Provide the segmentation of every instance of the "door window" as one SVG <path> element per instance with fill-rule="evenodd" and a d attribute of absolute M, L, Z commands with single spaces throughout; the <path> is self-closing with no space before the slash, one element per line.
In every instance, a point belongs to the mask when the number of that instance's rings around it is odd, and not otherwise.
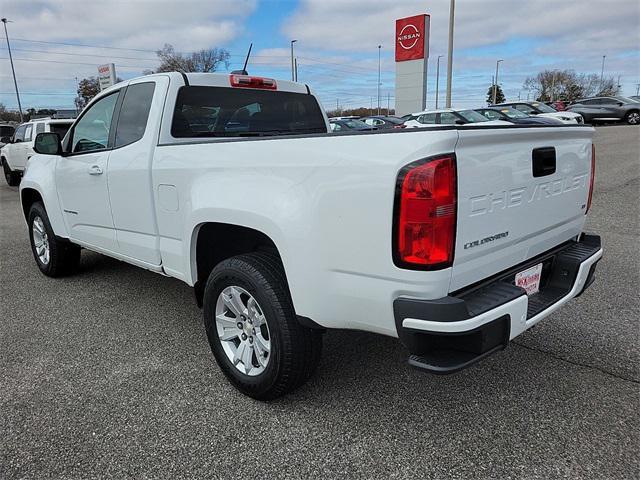
<path fill-rule="evenodd" d="M 26 128 L 24 136 L 24 141 L 26 142 L 31 141 L 33 126 L 32 124 L 28 124 L 26 127 Z"/>
<path fill-rule="evenodd" d="M 115 106 L 118 96 L 118 91 L 99 100 L 88 109 L 78 122 L 74 128 L 72 140 L 72 152 L 87 152 L 106 149 L 108 146 L 109 135 Z"/>
<path fill-rule="evenodd" d="M 26 125 L 22 125 L 17 128 L 14 135 L 14 142 L 19 141 L 24 141 L 25 135 Z"/>
<path fill-rule="evenodd" d="M 440 114 L 440 122 L 441 124 L 454 125 L 459 118 L 454 114 L 450 112 L 444 112 Z"/>
<path fill-rule="evenodd" d="M 141 139 L 144 135 L 154 92 L 155 86 L 154 82 L 147 82 L 132 85 L 127 88 L 118 119 L 115 141 L 115 147 L 119 147 L 133 143 Z"/>
<path fill-rule="evenodd" d="M 36 124 L 36 128 L 35 133 L 36 135 L 44 132 L 44 126 L 45 126 L 43 122 L 40 122 Z"/>
<path fill-rule="evenodd" d="M 535 109 L 528 105 L 520 104 L 514 106 L 514 108 L 529 115 L 534 115 L 538 112 Z"/>
<path fill-rule="evenodd" d="M 499 113 L 495 111 L 491 110 L 485 110 L 481 111 L 482 115 L 489 119 L 490 120 L 497 120 L 501 118 Z"/>
<path fill-rule="evenodd" d="M 425 115 L 421 115 L 418 119 L 418 122 L 424 124 L 435 124 L 436 122 L 436 114 L 423 114 Z"/>

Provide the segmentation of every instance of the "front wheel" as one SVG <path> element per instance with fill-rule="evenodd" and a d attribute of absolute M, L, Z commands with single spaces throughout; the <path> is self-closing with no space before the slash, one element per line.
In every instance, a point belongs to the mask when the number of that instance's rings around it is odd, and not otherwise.
<path fill-rule="evenodd" d="M 269 400 L 282 396 L 303 384 L 313 373 L 319 361 L 322 343 L 321 332 L 303 326 L 298 322 L 290 297 L 282 265 L 276 256 L 266 253 L 251 253 L 230 258 L 218 264 L 210 274 L 204 293 L 204 321 L 209 342 L 213 353 L 221 369 L 230 382 L 243 393 L 259 400 Z"/>
<path fill-rule="evenodd" d="M 630 125 L 639 125 L 640 123 L 640 112 L 636 111 L 632 111 L 627 113 L 625 117 L 625 121 Z"/>
<path fill-rule="evenodd" d="M 2 161 L 2 165 L 6 182 L 10 186 L 19 186 L 21 177 L 19 172 L 12 171 L 6 160 L 3 157 Z"/>
<path fill-rule="evenodd" d="M 28 219 L 29 234 L 32 251 L 38 267 L 42 273 L 50 277 L 58 277 L 72 273 L 78 268 L 80 260 L 80 247 L 65 240 L 57 238 L 54 233 L 50 224 L 44 205 L 40 202 L 36 202 L 31 206 Z"/>

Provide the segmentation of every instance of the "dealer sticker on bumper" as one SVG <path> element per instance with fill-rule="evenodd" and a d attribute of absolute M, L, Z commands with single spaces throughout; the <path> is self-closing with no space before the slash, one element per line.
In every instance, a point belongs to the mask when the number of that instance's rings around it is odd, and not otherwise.
<path fill-rule="evenodd" d="M 526 291 L 527 295 L 531 296 L 539 291 L 542 268 L 543 264 L 541 263 L 515 275 L 515 282 L 516 286 L 523 287 Z"/>

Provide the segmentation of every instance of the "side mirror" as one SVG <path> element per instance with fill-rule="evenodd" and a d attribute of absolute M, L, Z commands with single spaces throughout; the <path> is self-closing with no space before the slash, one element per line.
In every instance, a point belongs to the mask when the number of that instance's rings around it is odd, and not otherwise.
<path fill-rule="evenodd" d="M 41 133 L 37 134 L 34 144 L 33 148 L 35 152 L 39 154 L 52 155 L 62 155 L 62 148 L 60 138 L 58 134 L 49 132 L 47 133 Z"/>
<path fill-rule="evenodd" d="M 458 118 L 455 122 L 456 125 L 465 125 L 467 122 L 463 120 L 459 119 Z"/>
<path fill-rule="evenodd" d="M 20 142 L 24 141 L 18 138 L 14 138 L 11 143 L 22 143 Z"/>
<path fill-rule="evenodd" d="M 618 106 L 623 106 L 624 104 L 625 103 L 619 102 L 618 101 Z"/>
<path fill-rule="evenodd" d="M 7 144 L 12 143 L 12 136 L 4 136 L 0 138 L 0 143 L 2 143 Z"/>

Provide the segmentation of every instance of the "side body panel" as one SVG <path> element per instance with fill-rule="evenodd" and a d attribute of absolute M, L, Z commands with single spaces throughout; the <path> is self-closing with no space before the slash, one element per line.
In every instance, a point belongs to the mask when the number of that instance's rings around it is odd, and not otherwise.
<path fill-rule="evenodd" d="M 154 161 L 153 182 L 157 205 L 162 261 L 166 272 L 191 284 L 196 281 L 195 248 L 199 227 L 206 222 L 228 223 L 253 228 L 269 236 L 276 245 L 283 260 L 296 311 L 327 327 L 363 329 L 396 336 L 391 300 L 401 294 L 432 299 L 446 295 L 450 277 L 450 269 L 429 273 L 399 269 L 392 262 L 392 212 L 398 171 L 407 163 L 436 154 L 453 151 L 458 137 L 457 130 L 416 130 L 411 132 L 381 134 L 229 141 L 157 147 Z"/>

